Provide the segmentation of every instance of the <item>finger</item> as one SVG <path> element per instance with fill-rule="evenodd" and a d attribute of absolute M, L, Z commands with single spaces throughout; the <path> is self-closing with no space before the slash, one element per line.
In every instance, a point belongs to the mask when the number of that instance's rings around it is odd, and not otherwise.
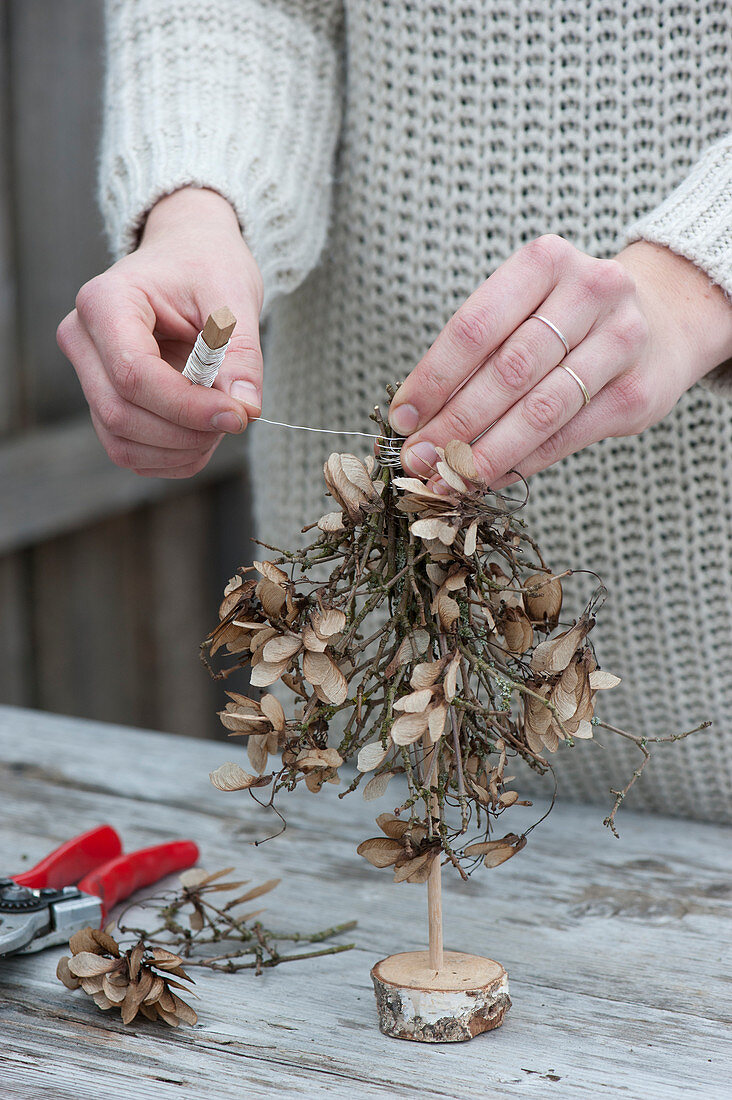
<path fill-rule="evenodd" d="M 80 321 L 77 312 L 73 311 L 59 327 L 58 340 L 61 349 L 73 365 L 90 408 L 104 428 L 112 435 L 135 442 L 166 448 L 201 451 L 211 446 L 212 438 L 210 431 L 203 432 L 175 426 L 163 418 L 131 404 L 120 397 L 111 384 L 92 341 Z"/>
<path fill-rule="evenodd" d="M 611 382 L 567 423 L 516 465 L 515 470 L 495 480 L 492 487 L 498 490 L 541 471 L 592 444 L 614 436 L 630 435 L 643 428 L 644 419 L 641 409 L 644 403 L 642 399 L 643 387 L 634 374 L 627 372 Z"/>
<path fill-rule="evenodd" d="M 407 437 L 428 422 L 468 378 L 548 296 L 564 274 L 576 250 L 561 238 L 548 235 L 530 242 L 511 256 L 474 292 L 453 316 L 398 391 L 390 407 L 389 418 L 394 430 Z"/>
<path fill-rule="evenodd" d="M 138 467 L 153 468 L 160 470 L 166 470 L 201 461 L 213 448 L 214 438 L 209 434 L 207 448 L 183 449 L 172 449 L 138 443 L 112 434 L 105 428 L 93 412 L 91 418 L 96 432 L 103 446 L 113 463 L 119 467 L 134 469 Z"/>
<path fill-rule="evenodd" d="M 479 475 L 489 485 L 519 464 L 571 420 L 585 405 L 584 394 L 578 383 L 562 366 L 558 366 L 492 426 L 473 446 L 473 455 Z M 582 380 L 591 400 L 622 367 L 611 360 L 606 341 L 597 337 L 586 340 L 564 362 Z"/>
<path fill-rule="evenodd" d="M 461 439 L 470 443 L 532 389 L 565 358 L 565 348 L 559 336 L 547 325 L 535 317 L 528 317 L 420 431 L 409 437 L 403 448 L 402 465 L 411 473 L 424 476 L 426 468 L 434 468 L 437 458 L 435 446 L 445 446 L 451 439 Z M 541 305 L 539 313 L 558 324 L 570 347 L 578 347 L 608 311 L 591 296 L 582 292 L 577 280 L 564 280 Z"/>
<path fill-rule="evenodd" d="M 246 426 L 248 418 L 244 406 L 218 389 L 194 386 L 160 357 L 159 349 L 153 334 L 155 315 L 146 298 L 128 287 L 100 277 L 83 287 L 77 300 L 77 309 L 115 391 L 129 403 L 152 412 L 173 424 L 201 431 L 240 433 Z"/>
<path fill-rule="evenodd" d="M 181 479 L 189 478 L 195 476 L 205 466 L 220 443 L 222 437 L 219 437 L 211 449 L 210 453 L 203 459 L 196 462 L 178 467 L 162 470 L 154 468 L 144 468 L 146 467 L 135 468 L 134 471 L 138 476 L 152 478 Z"/>

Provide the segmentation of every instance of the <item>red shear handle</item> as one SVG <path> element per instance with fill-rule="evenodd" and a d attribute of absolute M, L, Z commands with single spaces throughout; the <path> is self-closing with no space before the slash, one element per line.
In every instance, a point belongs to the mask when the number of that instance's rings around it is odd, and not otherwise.
<path fill-rule="evenodd" d="M 169 874 L 190 867 L 198 860 L 199 850 L 193 841 L 176 841 L 122 855 L 87 874 L 77 885 L 80 891 L 100 898 L 102 906 L 102 924 L 106 919 L 107 911 L 140 889 L 156 882 Z"/>
<path fill-rule="evenodd" d="M 94 868 L 119 856 L 122 851 L 122 843 L 116 831 L 109 825 L 102 825 L 72 839 L 61 845 L 31 869 L 20 874 L 11 876 L 17 884 L 37 889 L 47 887 L 56 889 L 75 884 Z"/>

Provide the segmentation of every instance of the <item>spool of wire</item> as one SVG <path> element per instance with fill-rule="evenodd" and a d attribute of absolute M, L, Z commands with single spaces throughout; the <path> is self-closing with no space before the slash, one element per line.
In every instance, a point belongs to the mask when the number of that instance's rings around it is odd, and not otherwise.
<path fill-rule="evenodd" d="M 222 364 L 229 345 L 229 339 L 236 324 L 236 319 L 226 306 L 209 315 L 203 330 L 199 333 L 182 375 L 194 384 L 210 388 L 213 383 Z"/>

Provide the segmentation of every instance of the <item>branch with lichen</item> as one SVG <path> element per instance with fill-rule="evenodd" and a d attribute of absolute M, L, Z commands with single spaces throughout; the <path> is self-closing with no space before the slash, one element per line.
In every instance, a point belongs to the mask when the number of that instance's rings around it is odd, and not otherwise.
<path fill-rule="evenodd" d="M 282 954 L 278 945 L 282 943 L 318 944 L 356 928 L 355 920 L 312 932 L 274 930 L 267 927 L 258 917 L 261 909 L 240 914 L 239 909 L 274 889 L 280 880 L 274 878 L 240 893 L 243 882 L 226 879 L 232 867 L 210 874 L 200 868 L 194 868 L 180 875 L 180 889 L 146 898 L 142 905 L 135 903 L 123 909 L 116 923 L 121 934 L 134 937 L 150 949 L 158 948 L 176 952 L 188 966 L 233 972 L 253 968 L 257 973 L 280 963 L 339 953 L 353 948 L 353 944 L 336 944 L 314 951 Z M 151 913 L 151 920 L 143 926 L 127 923 L 127 914 L 132 909 Z M 220 903 L 213 899 L 235 891 L 237 895 Z"/>
<path fill-rule="evenodd" d="M 552 768 L 546 756 L 594 737 L 596 693 L 614 688 L 620 680 L 599 666 L 590 635 L 606 593 L 600 581 L 577 621 L 562 621 L 563 582 L 585 569 L 553 573 L 518 513 L 522 503 L 486 488 L 478 479 L 469 446 L 455 440 L 439 451 L 437 471 L 448 491 L 439 495 L 416 478 L 399 476 L 378 458 L 332 453 L 324 466 L 325 485 L 335 508 L 304 528 L 315 539 L 298 551 L 267 547 L 275 556 L 240 569 L 226 587 L 217 625 L 204 644 L 203 658 L 219 679 L 248 668 L 252 694 L 230 693 L 220 719 L 232 737 L 246 737 L 251 772 L 230 761 L 211 774 L 213 784 L 224 791 L 269 789 L 272 808 L 276 793 L 304 785 L 315 794 L 326 783 L 339 783 L 342 765 L 355 761 L 357 773 L 344 794 L 362 786 L 365 799 L 382 798 L 395 775 L 405 777 L 407 794 L 393 810 L 376 818 L 384 835 L 366 840 L 357 850 L 374 865 L 393 868 L 396 881 L 424 882 L 434 858 L 444 859 L 465 874 L 480 856 L 489 867 L 504 861 L 525 845 L 527 832 L 494 837 L 498 821 L 512 805 L 532 805 L 510 786 L 510 762 L 518 757 L 540 774 Z M 645 758 L 606 820 L 613 830 L 616 811 L 645 765 Z M 378 408 L 372 416 L 384 437 L 391 431 Z M 212 660 L 227 653 L 234 663 L 217 672 Z M 269 691 L 277 683 L 292 697 L 286 713 L 280 692 Z M 342 733 L 335 744 L 336 717 Z"/>

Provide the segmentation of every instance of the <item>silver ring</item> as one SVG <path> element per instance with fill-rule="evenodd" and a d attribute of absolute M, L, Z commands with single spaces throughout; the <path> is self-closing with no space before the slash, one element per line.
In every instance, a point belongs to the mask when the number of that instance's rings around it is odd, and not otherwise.
<path fill-rule="evenodd" d="M 583 403 L 583 407 L 586 407 L 590 402 L 590 395 L 585 385 L 579 376 L 575 373 L 573 369 L 563 363 L 559 365 L 573 378 L 580 388 L 582 392 L 584 400 Z"/>
<path fill-rule="evenodd" d="M 530 316 L 539 320 L 549 327 L 561 341 L 567 355 L 570 353 L 570 348 L 568 342 L 563 334 L 555 324 L 543 316 L 533 312 Z"/>

